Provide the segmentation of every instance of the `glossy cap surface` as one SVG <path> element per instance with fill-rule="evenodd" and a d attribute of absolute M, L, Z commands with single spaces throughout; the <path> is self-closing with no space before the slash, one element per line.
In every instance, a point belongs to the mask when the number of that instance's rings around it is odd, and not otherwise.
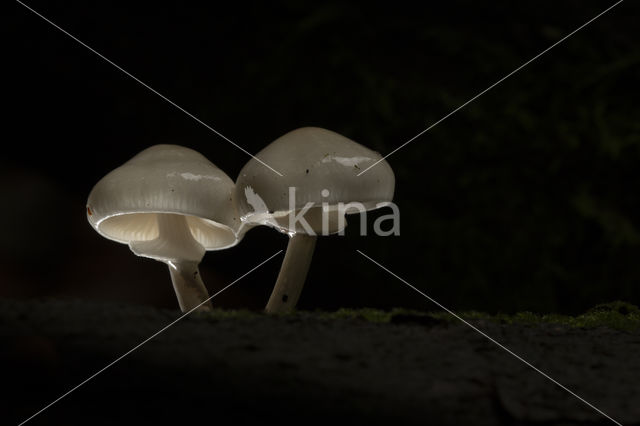
<path fill-rule="evenodd" d="M 123 243 L 153 240 L 159 236 L 158 215 L 166 213 L 184 215 L 193 238 L 207 250 L 215 250 L 233 246 L 240 240 L 236 233 L 240 221 L 233 201 L 234 193 L 234 183 L 225 173 L 196 151 L 177 145 L 155 145 L 143 151 L 102 178 L 92 189 L 87 201 L 87 218 L 94 229 L 106 238 Z"/>
<path fill-rule="evenodd" d="M 393 197 L 395 182 L 394 172 L 386 161 L 382 161 L 360 176 L 358 174 L 382 158 L 380 154 L 337 133 L 317 127 L 305 127 L 290 132 L 277 139 L 261 151 L 256 156 L 284 175 L 280 176 L 252 158 L 242 169 L 236 182 L 236 196 L 239 212 L 244 222 L 251 224 L 264 224 L 276 227 L 284 232 L 301 232 L 300 228 L 292 230 L 283 218 L 311 203 L 315 206 L 308 213 L 310 226 L 318 233 L 320 211 L 323 202 L 334 214 L 340 202 L 346 204 L 354 202 L 362 204 L 366 210 L 376 209 L 380 203 L 390 202 Z M 295 202 L 290 206 L 289 188 L 295 188 Z M 330 232 L 339 232 L 339 228 L 332 226 Z M 335 213 L 330 221 L 335 222 Z"/>

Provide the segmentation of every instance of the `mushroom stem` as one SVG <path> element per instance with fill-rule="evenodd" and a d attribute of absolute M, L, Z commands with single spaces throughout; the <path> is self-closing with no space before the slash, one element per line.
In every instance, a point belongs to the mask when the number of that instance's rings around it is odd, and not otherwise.
<path fill-rule="evenodd" d="M 180 308 L 184 313 L 200 305 L 195 311 L 212 311 L 212 306 L 211 301 L 206 299 L 209 299 L 209 294 L 201 278 L 198 266 L 198 262 L 186 261 L 172 261 L 167 262 L 174 288 Z"/>
<path fill-rule="evenodd" d="M 294 309 L 299 298 L 304 285 L 315 247 L 317 236 L 312 236 L 298 233 L 290 237 L 285 256 L 275 285 L 265 310 L 268 313 L 282 313 Z"/>
<path fill-rule="evenodd" d="M 205 252 L 204 247 L 193 238 L 185 216 L 179 214 L 156 214 L 158 229 L 158 235 L 155 239 L 146 241 L 133 241 L 129 244 L 131 249 L 135 254 L 151 258 L 166 263 L 169 267 L 174 288 L 180 307 L 183 312 L 189 311 L 202 303 L 197 311 L 208 311 L 212 309 L 211 301 L 207 301 L 209 294 L 200 276 L 198 266 Z"/>

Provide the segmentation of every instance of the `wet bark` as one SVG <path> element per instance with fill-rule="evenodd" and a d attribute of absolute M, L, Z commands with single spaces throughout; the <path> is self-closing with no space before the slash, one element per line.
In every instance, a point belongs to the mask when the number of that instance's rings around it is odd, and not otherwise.
<path fill-rule="evenodd" d="M 378 324 L 356 319 L 328 320 L 309 312 L 279 318 L 261 314 L 226 319 L 216 314 L 191 314 L 39 415 L 32 424 L 153 424 L 171 421 L 309 424 L 347 419 L 351 424 L 492 425 L 554 425 L 613 424 L 610 420 L 464 325 L 436 321 Z M 4 424 L 19 423 L 178 317 L 181 313 L 144 307 L 82 302 L 20 302 L 0 300 L 0 371 L 5 391 L 6 409 L 1 410 Z M 602 328 L 586 330 L 547 325 L 532 326 L 502 325 L 479 320 L 473 324 L 622 424 L 640 424 L 640 334 Z"/>

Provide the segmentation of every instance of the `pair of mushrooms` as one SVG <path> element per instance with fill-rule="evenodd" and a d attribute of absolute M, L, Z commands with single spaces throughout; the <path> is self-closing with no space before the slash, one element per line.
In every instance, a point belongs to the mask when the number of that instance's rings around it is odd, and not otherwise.
<path fill-rule="evenodd" d="M 266 225 L 288 234 L 290 239 L 277 281 L 266 307 L 268 313 L 284 312 L 294 308 L 301 293 L 314 250 L 317 235 L 337 234 L 346 226 L 344 215 L 357 211 L 376 209 L 392 200 L 395 182 L 393 171 L 380 154 L 332 131 L 311 126 L 292 131 L 279 138 L 255 156 L 283 174 L 276 174 L 253 157 L 243 168 L 235 184 L 225 173 L 196 151 L 176 145 L 158 145 L 148 148 L 102 178 L 92 189 L 87 201 L 87 217 L 94 229 L 104 237 L 125 244 L 137 255 L 167 263 L 180 307 L 183 312 L 212 309 L 208 293 L 197 267 L 207 250 L 219 250 L 232 247 L 239 243 L 246 232 L 254 226 Z M 379 160 L 377 166 L 361 176 L 357 174 Z M 350 204 L 358 203 L 359 208 L 351 208 Z"/>

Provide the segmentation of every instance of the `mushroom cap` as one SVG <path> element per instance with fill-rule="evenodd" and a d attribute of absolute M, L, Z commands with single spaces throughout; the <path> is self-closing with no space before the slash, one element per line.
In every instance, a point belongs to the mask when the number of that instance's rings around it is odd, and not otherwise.
<path fill-rule="evenodd" d="M 359 203 L 367 210 L 371 210 L 391 201 L 394 193 L 395 181 L 394 173 L 385 159 L 359 177 L 358 174 L 383 158 L 380 154 L 337 133 L 318 127 L 304 127 L 292 131 L 282 136 L 255 155 L 284 175 L 280 176 L 253 158 L 242 169 L 236 182 L 236 198 L 240 216 L 246 224 L 263 224 L 272 226 L 284 232 L 304 232 L 303 228 L 289 229 L 288 217 L 313 202 L 313 206 L 304 217 L 316 234 L 320 231 L 323 205 L 329 213 L 329 233 L 339 232 L 343 228 L 337 225 L 337 215 L 355 212 L 351 208 L 341 213 L 337 210 L 340 204 Z M 295 206 L 289 204 L 289 187 L 295 187 Z"/>
<path fill-rule="evenodd" d="M 154 240 L 159 234 L 157 215 L 169 213 L 184 215 L 193 238 L 207 250 L 219 250 L 236 245 L 241 238 L 236 232 L 240 223 L 233 199 L 234 195 L 234 183 L 226 174 L 198 152 L 178 145 L 156 145 L 144 150 L 122 165 L 106 175 L 93 187 L 87 202 L 87 218 L 95 230 L 106 238 L 122 243 L 140 242 Z"/>

